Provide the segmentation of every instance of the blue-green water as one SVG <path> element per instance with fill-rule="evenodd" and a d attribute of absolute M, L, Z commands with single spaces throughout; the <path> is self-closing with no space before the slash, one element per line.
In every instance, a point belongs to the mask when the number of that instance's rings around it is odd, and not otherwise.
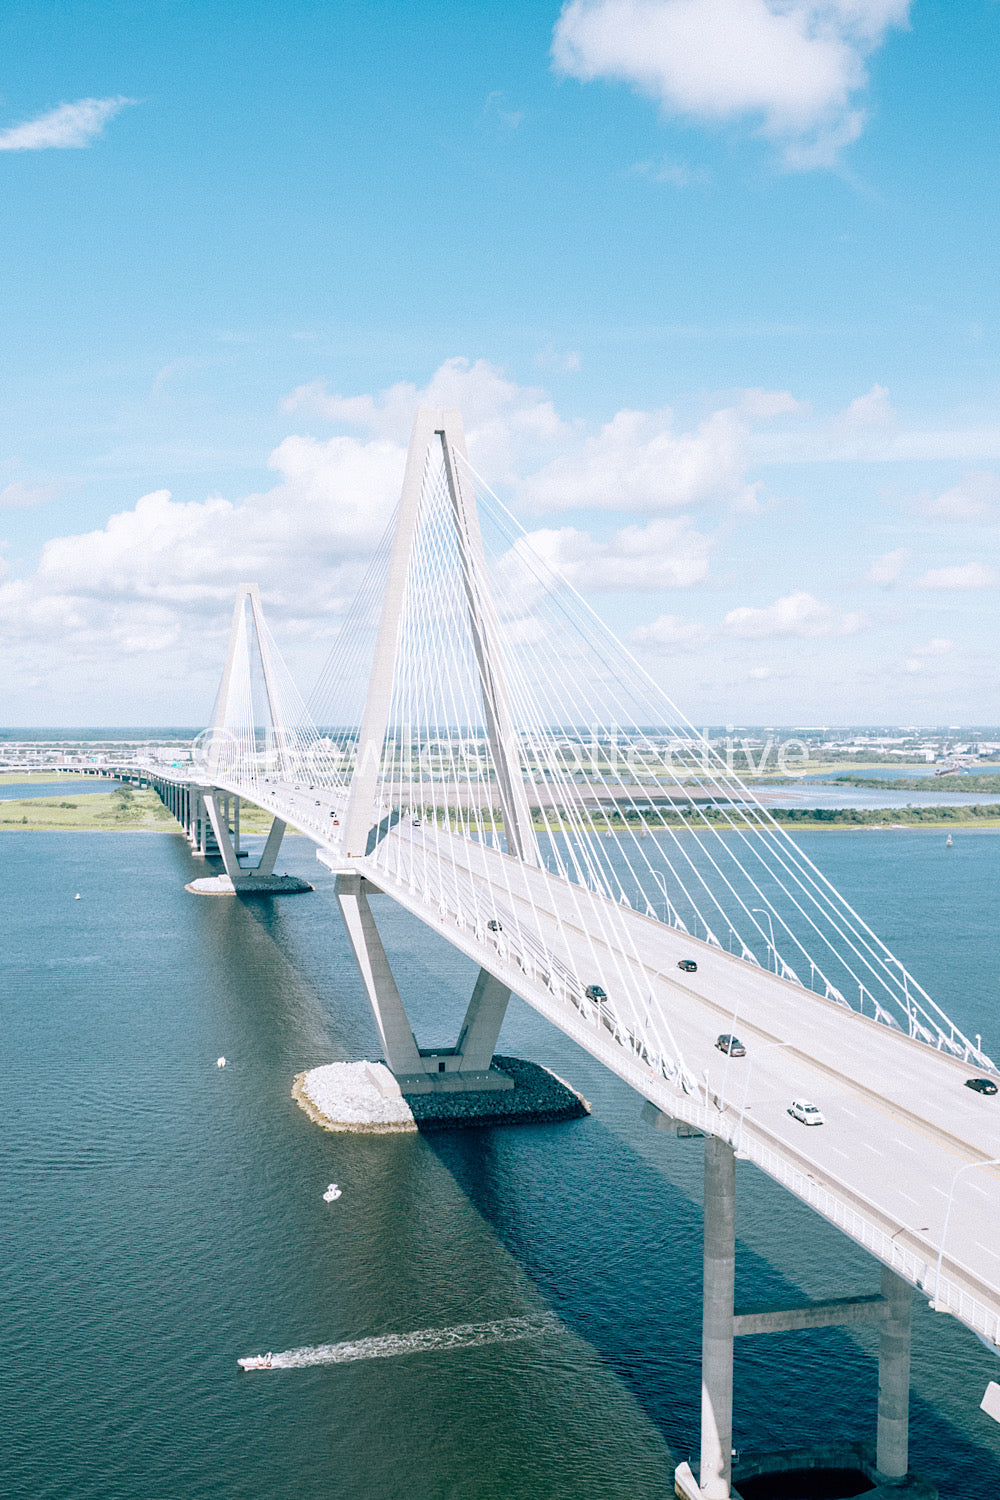
<path fill-rule="evenodd" d="M 392 1138 L 333 1137 L 314 1128 L 289 1097 L 294 1073 L 326 1061 L 377 1055 L 377 1041 L 338 921 L 329 878 L 304 841 L 289 840 L 285 865 L 315 881 L 315 895 L 246 904 L 187 895 L 183 883 L 202 870 L 179 837 L 5 833 L 0 839 L 3 1239 L 2 1493 L 12 1500 L 320 1500 L 639 1500 L 670 1495 L 672 1464 L 697 1448 L 701 1276 L 700 1148 L 643 1127 L 637 1098 L 522 1004 L 512 1005 L 501 1048 L 549 1064 L 594 1102 L 594 1116 L 570 1124 Z M 997 835 L 959 831 L 950 851 L 930 832 L 805 834 L 800 840 L 960 1023 L 998 1054 Z M 877 1376 L 870 1337 L 830 1331 L 741 1341 L 736 1356 L 736 1443 L 767 1447 L 873 1432 Z M 912 1419 L 913 1463 L 936 1477 L 944 1496 L 991 1500 L 1000 1492 L 1000 1429 L 977 1409 L 988 1379 L 1000 1377 L 1000 1360 L 916 1300 Z M 863 1253 L 747 1165 L 740 1163 L 738 1301 L 874 1290 L 878 1270 Z M 468 963 L 385 901 L 375 905 L 421 1043 L 451 1042 L 474 976 Z M 235 1366 L 242 1354 L 551 1314 L 533 1338 L 247 1375 Z M 345 1190 L 333 1206 L 320 1196 L 331 1179 Z"/>

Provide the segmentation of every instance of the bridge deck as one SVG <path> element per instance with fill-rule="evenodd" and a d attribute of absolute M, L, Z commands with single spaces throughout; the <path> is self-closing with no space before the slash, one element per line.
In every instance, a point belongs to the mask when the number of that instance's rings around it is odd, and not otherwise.
<path fill-rule="evenodd" d="M 374 857 L 349 857 L 339 845 L 341 794 L 274 783 L 245 792 L 315 840 L 330 868 L 358 871 L 512 988 L 663 1111 L 722 1137 L 910 1280 L 933 1294 L 975 1330 L 1000 1343 L 1000 1247 L 992 1230 L 1000 1220 L 1000 1168 L 982 1164 L 954 1179 L 959 1168 L 1000 1158 L 1000 1098 L 982 1097 L 963 1086 L 971 1067 L 809 990 L 601 896 L 440 829 L 400 822 L 385 836 Z M 693 1080 L 669 1082 L 634 1045 L 635 995 L 653 994 Z M 581 984 L 602 983 L 621 1024 L 617 1027 L 582 999 Z M 827 1117 L 823 1127 L 807 1128 L 787 1113 L 795 1096 L 809 1097 Z M 714 1045 L 722 1032 L 737 1032 L 749 1055 L 728 1060 Z M 502 935 L 488 932 L 471 914 L 490 911 L 502 921 Z M 940 1290 L 934 1276 L 953 1183 Z M 681 958 L 695 958 L 698 972 L 686 975 L 675 966 Z M 578 975 L 575 992 L 551 976 Z M 419 868 L 448 872 L 425 883 Z"/>

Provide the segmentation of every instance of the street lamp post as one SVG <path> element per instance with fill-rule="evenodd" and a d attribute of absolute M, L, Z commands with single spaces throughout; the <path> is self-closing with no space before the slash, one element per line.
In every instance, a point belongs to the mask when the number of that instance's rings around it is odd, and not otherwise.
<path fill-rule="evenodd" d="M 773 924 L 770 912 L 763 909 L 755 908 L 751 910 L 756 914 L 760 914 L 765 916 L 768 922 L 769 930 L 769 943 L 770 953 L 773 957 L 774 963 L 774 972 L 777 972 L 777 956 L 773 934 Z"/>
<path fill-rule="evenodd" d="M 1000 1158 L 985 1161 L 965 1163 L 956 1170 L 951 1181 L 935 1274 L 933 1298 L 929 1305 L 935 1310 L 948 1310 L 946 1306 L 939 1302 L 940 1280 L 945 1242 L 949 1225 L 955 1187 L 960 1176 L 968 1170 L 1000 1165 Z"/>

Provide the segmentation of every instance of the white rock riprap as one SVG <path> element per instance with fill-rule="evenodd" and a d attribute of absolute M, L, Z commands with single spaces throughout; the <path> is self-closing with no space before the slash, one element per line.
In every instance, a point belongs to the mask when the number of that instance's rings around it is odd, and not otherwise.
<path fill-rule="evenodd" d="M 292 1095 L 314 1122 L 331 1131 L 373 1132 L 377 1133 L 415 1131 L 417 1127 L 413 1114 L 391 1072 L 382 1064 L 362 1061 L 353 1063 L 332 1063 L 298 1074 L 294 1082 Z"/>

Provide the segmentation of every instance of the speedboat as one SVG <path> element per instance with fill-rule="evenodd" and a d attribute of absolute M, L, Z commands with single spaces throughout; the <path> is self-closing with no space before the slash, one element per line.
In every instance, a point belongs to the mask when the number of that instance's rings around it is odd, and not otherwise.
<path fill-rule="evenodd" d="M 246 1371 L 261 1369 L 269 1369 L 273 1367 L 273 1357 L 270 1352 L 265 1355 L 260 1355 L 242 1358 L 237 1359 L 238 1365 Z"/>
<path fill-rule="evenodd" d="M 953 847 L 953 839 L 950 832 L 946 840 L 946 847 Z"/>
<path fill-rule="evenodd" d="M 335 1201 L 342 1195 L 342 1191 L 336 1183 L 330 1183 L 323 1195 L 324 1201 L 329 1202 Z"/>
<path fill-rule="evenodd" d="M 217 1068 L 222 1069 L 226 1067 L 227 1063 L 225 1056 L 219 1056 L 216 1063 Z"/>

